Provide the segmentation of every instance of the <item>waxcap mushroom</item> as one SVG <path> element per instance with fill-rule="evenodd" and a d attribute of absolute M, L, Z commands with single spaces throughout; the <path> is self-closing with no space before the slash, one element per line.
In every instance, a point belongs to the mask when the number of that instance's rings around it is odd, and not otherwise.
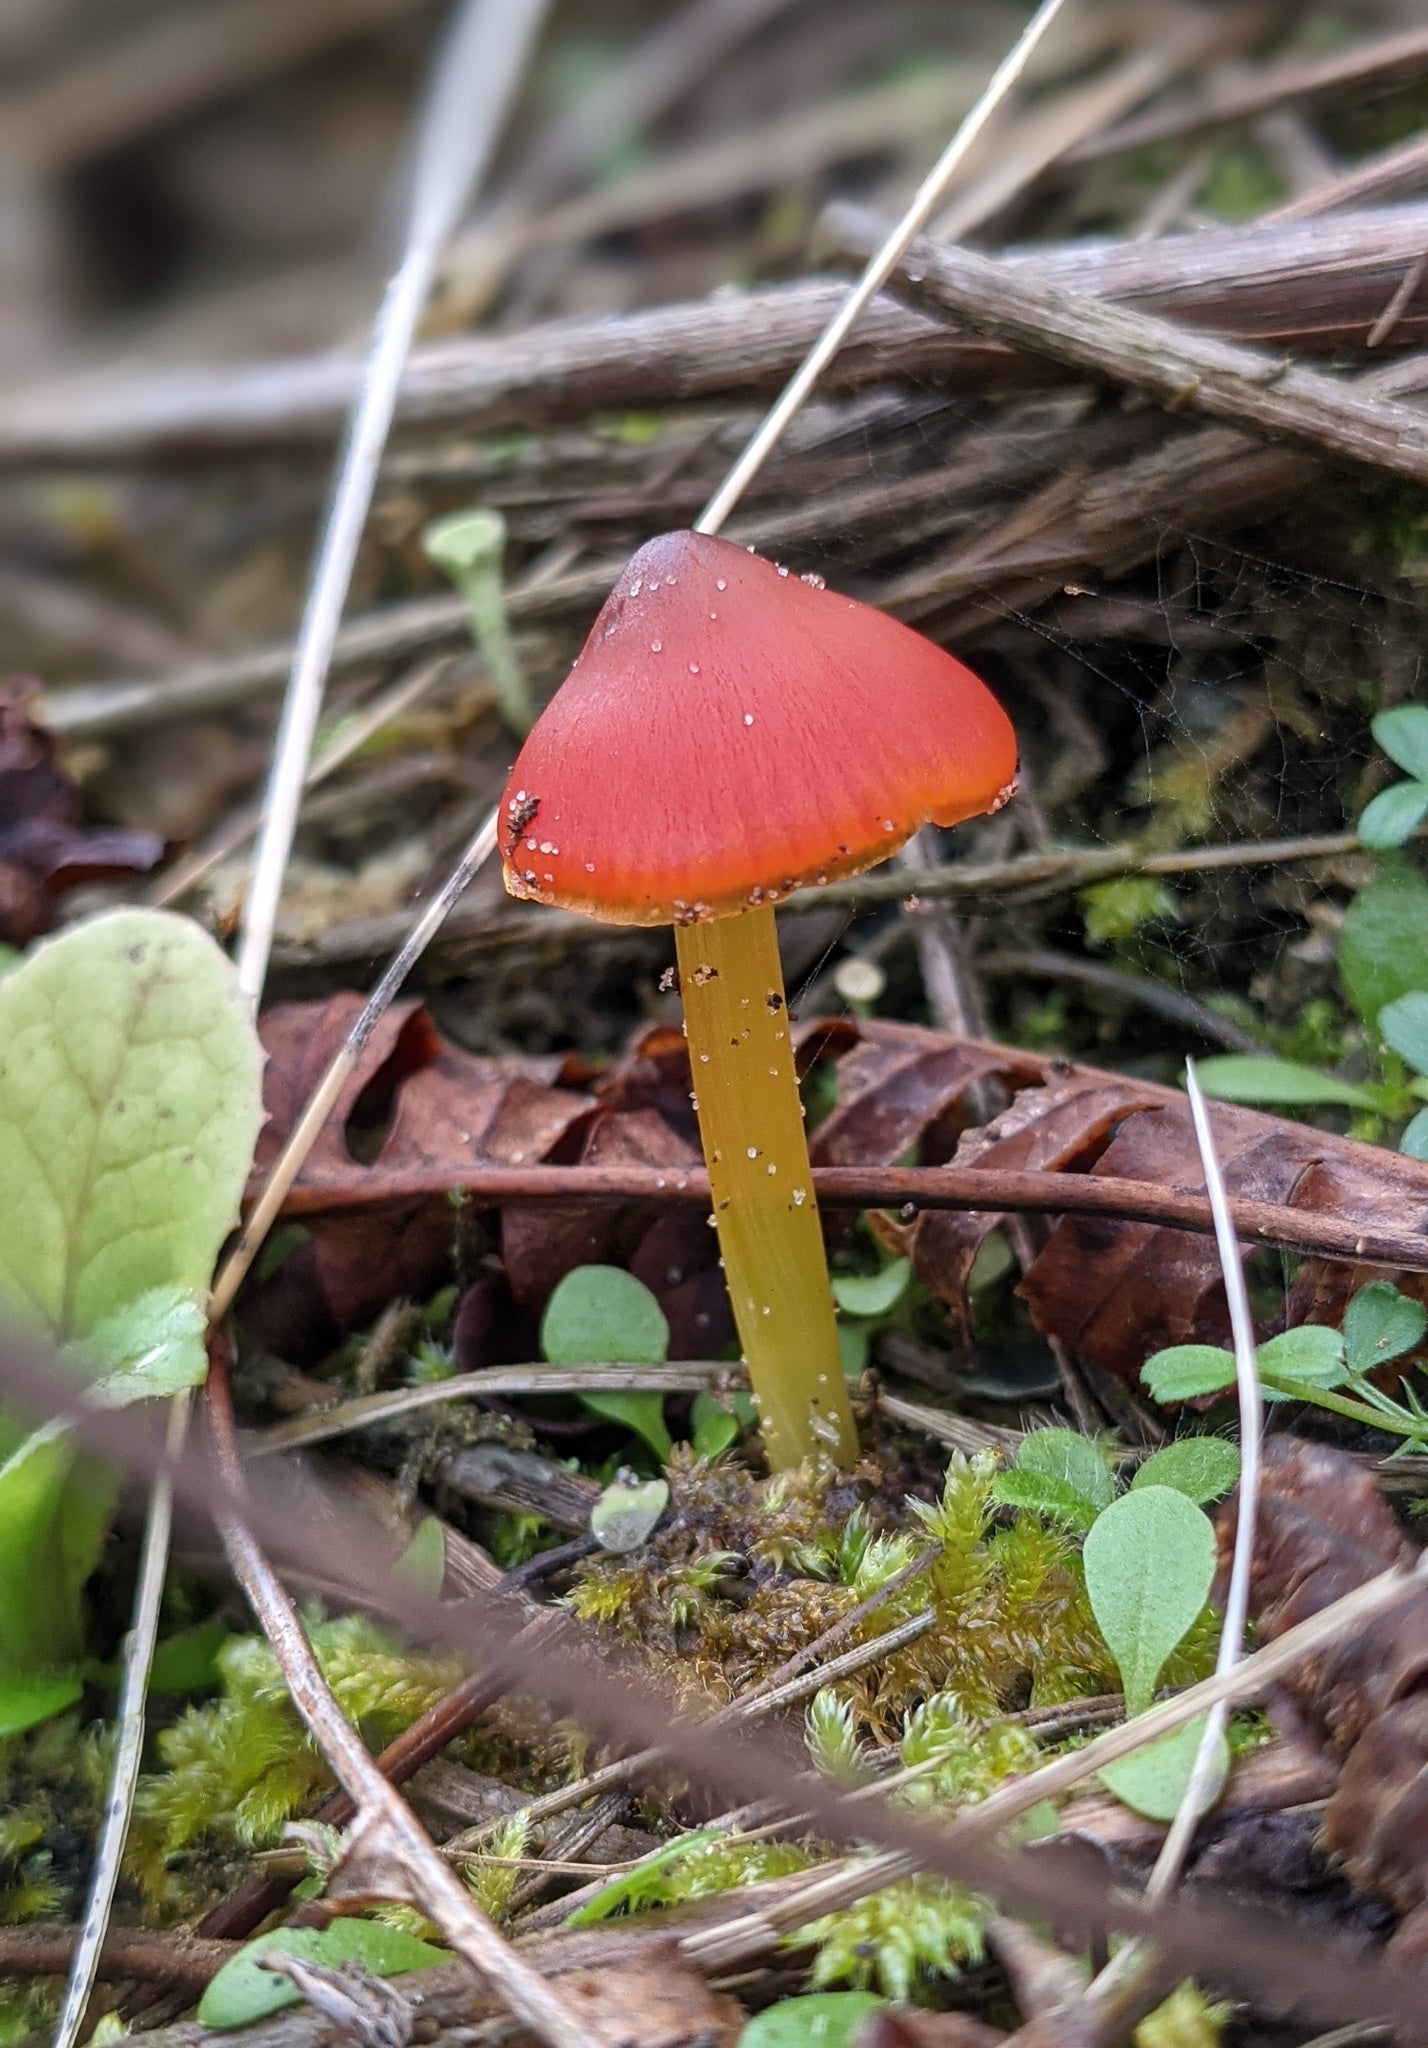
<path fill-rule="evenodd" d="M 1014 791 L 1018 748 L 1009 720 L 987 688 L 957 660 L 895 619 L 719 538 L 682 530 L 656 538 L 636 552 L 603 607 L 575 664 L 522 746 L 503 799 L 501 840 L 509 892 L 615 922 L 688 924 L 778 901 L 799 887 L 855 874 L 885 859 L 924 823 L 948 825 L 998 809 Z"/>

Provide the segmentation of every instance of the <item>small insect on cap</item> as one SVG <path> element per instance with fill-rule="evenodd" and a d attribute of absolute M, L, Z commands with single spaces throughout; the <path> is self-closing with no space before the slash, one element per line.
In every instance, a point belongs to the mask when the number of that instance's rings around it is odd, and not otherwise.
<path fill-rule="evenodd" d="M 739 912 L 883 861 L 925 822 L 947 825 L 1000 808 L 1014 792 L 1018 749 L 1010 722 L 987 688 L 960 662 L 894 619 L 718 538 L 680 531 L 650 541 L 633 557 L 605 604 L 569 676 L 543 712 L 521 750 L 502 801 L 501 840 L 509 892 L 611 921 L 637 924 L 688 923 Z"/>

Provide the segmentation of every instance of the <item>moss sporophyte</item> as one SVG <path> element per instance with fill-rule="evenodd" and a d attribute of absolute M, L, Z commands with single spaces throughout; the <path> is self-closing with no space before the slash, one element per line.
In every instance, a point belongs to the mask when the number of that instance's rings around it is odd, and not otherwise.
<path fill-rule="evenodd" d="M 860 872 L 887 858 L 925 822 L 947 825 L 999 808 L 1014 791 L 1017 746 L 1009 721 L 987 689 L 955 659 L 894 620 L 720 539 L 683 531 L 652 540 L 633 557 L 597 618 L 580 656 L 524 744 L 502 801 L 504 873 L 510 892 L 616 923 L 674 925 L 695 1098 L 726 1278 L 772 1466 L 781 1469 L 819 1451 L 846 1466 L 857 1451 L 812 1185 L 773 909 L 794 890 Z"/>

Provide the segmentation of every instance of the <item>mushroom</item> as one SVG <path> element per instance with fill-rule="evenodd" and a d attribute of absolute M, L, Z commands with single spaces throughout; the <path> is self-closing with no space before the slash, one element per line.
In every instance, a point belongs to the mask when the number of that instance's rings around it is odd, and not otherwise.
<path fill-rule="evenodd" d="M 713 536 L 677 531 L 642 546 L 613 589 L 570 673 L 525 740 L 502 801 L 505 882 L 510 893 L 613 922 L 674 925 L 693 1084 L 725 1275 L 773 1469 L 820 1451 L 847 1466 L 857 1450 L 814 1196 L 774 923 L 774 906 L 796 890 L 881 863 L 925 822 L 947 825 L 999 808 L 1014 792 L 1017 744 L 1007 716 L 981 682 L 954 658 L 890 617 Z"/>

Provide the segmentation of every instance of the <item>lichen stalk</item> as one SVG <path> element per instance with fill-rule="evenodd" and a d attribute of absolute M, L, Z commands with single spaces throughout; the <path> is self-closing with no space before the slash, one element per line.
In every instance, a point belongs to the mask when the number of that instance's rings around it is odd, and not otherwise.
<path fill-rule="evenodd" d="M 815 1201 L 772 908 L 764 907 L 676 930 L 676 940 L 694 1092 L 728 1291 L 761 1420 L 770 1467 L 782 1470 L 817 1452 L 847 1467 L 857 1455 L 857 1438 L 842 1367 L 821 1231 Z"/>

